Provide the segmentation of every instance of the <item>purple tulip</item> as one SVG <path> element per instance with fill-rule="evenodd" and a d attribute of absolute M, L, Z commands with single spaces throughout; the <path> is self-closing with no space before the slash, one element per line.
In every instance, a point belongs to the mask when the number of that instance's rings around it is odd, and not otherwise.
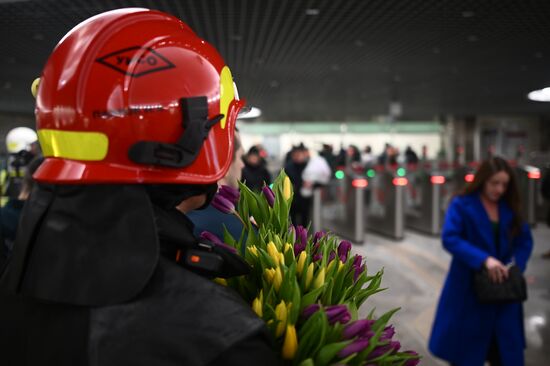
<path fill-rule="evenodd" d="M 235 205 L 237 204 L 240 197 L 240 193 L 238 189 L 226 185 L 222 185 L 218 192 L 218 194 L 225 198 L 231 202 Z"/>
<path fill-rule="evenodd" d="M 322 253 L 318 253 L 314 255 L 313 258 L 313 262 L 316 262 L 322 259 Z"/>
<path fill-rule="evenodd" d="M 366 268 L 365 264 L 362 263 L 362 256 L 360 255 L 355 255 L 352 266 L 352 270 L 354 271 L 354 282 L 356 282 L 359 276 L 364 272 Z"/>
<path fill-rule="evenodd" d="M 298 257 L 301 252 L 305 250 L 306 246 L 299 243 L 296 243 L 294 246 L 294 253 L 296 258 Z"/>
<path fill-rule="evenodd" d="M 347 326 L 345 328 L 342 334 L 344 339 L 350 339 L 354 338 L 358 336 L 362 338 L 367 338 L 366 336 L 371 334 L 374 335 L 374 333 L 368 331 L 371 331 L 371 328 L 375 321 L 367 319 L 361 319 L 363 320 L 358 320 Z"/>
<path fill-rule="evenodd" d="M 313 239 L 313 243 L 316 244 L 320 241 L 320 239 L 327 235 L 325 231 L 317 231 L 314 235 Z"/>
<path fill-rule="evenodd" d="M 307 243 L 307 231 L 303 226 L 299 225 L 295 227 L 296 237 L 296 241 L 294 245 L 294 253 L 296 257 L 304 250 L 306 249 Z"/>
<path fill-rule="evenodd" d="M 262 192 L 267 201 L 271 208 L 272 207 L 273 207 L 275 199 L 275 196 L 273 192 L 269 186 L 265 186 L 262 188 Z"/>
<path fill-rule="evenodd" d="M 371 360 L 381 356 L 391 351 L 392 354 L 398 351 L 400 347 L 400 342 L 396 341 L 393 341 L 388 344 L 378 346 L 369 354 L 368 359 Z"/>
<path fill-rule="evenodd" d="M 333 251 L 331 251 L 329 255 L 328 263 L 329 263 L 333 260 L 335 259 L 336 255 L 337 254 Z"/>
<path fill-rule="evenodd" d="M 406 361 L 404 365 L 405 366 L 415 366 L 419 364 L 420 360 L 420 359 L 416 358 L 418 359 L 411 359 Z M 418 357 L 418 353 L 414 351 L 411 350 L 403 352 L 417 357 Z"/>
<path fill-rule="evenodd" d="M 345 358 L 351 355 L 352 354 L 360 352 L 367 348 L 369 344 L 369 340 L 367 339 L 358 339 L 348 345 L 339 352 L 338 355 L 341 358 Z"/>
<path fill-rule="evenodd" d="M 338 255 L 340 259 L 342 262 L 346 262 L 348 257 L 348 255 L 351 249 L 352 245 L 349 241 L 345 241 L 345 240 L 341 242 L 338 247 Z"/>
<path fill-rule="evenodd" d="M 386 326 L 382 333 L 380 337 L 380 341 L 388 341 L 392 339 L 395 333 L 395 328 L 392 326 L 394 325 L 391 325 L 387 327 Z"/>
<path fill-rule="evenodd" d="M 345 305 L 335 305 L 333 306 L 329 306 L 325 308 L 325 310 L 328 320 L 331 325 L 335 324 L 337 322 L 343 324 L 347 323 L 351 319 L 351 315 Z"/>
<path fill-rule="evenodd" d="M 219 194 L 216 194 L 214 198 L 211 203 L 213 207 L 222 212 L 228 214 L 234 212 L 235 208 L 234 204 L 231 201 Z"/>
<path fill-rule="evenodd" d="M 308 318 L 320 309 L 320 305 L 318 304 L 312 304 L 305 307 L 302 312 L 302 316 L 307 319 Z"/>
<path fill-rule="evenodd" d="M 366 268 L 366 266 L 364 263 L 363 265 L 354 269 L 354 282 L 357 282 L 357 280 L 362 273 L 365 272 Z"/>
<path fill-rule="evenodd" d="M 219 238 L 214 234 L 207 231 L 203 231 L 200 235 L 200 238 L 204 239 L 211 242 L 215 245 L 221 247 L 234 253 L 236 253 L 237 252 L 235 248 L 230 246 L 226 244 Z"/>
<path fill-rule="evenodd" d="M 307 243 L 307 229 L 300 225 L 299 225 L 296 227 L 296 231 L 297 241 L 301 243 L 302 245 L 306 245 Z"/>

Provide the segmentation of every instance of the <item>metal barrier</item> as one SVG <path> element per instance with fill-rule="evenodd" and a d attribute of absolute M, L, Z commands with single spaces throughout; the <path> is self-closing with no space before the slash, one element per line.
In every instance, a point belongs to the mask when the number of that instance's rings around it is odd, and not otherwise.
<path fill-rule="evenodd" d="M 404 191 L 408 182 L 407 178 L 403 177 L 395 176 L 393 172 L 383 171 L 378 171 L 370 177 L 369 181 L 370 193 L 366 203 L 367 209 L 367 214 L 365 218 L 368 229 L 390 237 L 396 239 L 402 239 L 404 235 Z"/>
<path fill-rule="evenodd" d="M 440 233 L 447 202 L 445 202 L 449 188 L 449 179 L 448 175 L 436 172 L 430 172 L 422 169 L 420 170 L 410 171 L 407 176 L 409 180 L 406 191 L 405 200 L 405 222 L 407 227 L 414 229 L 433 235 L 437 235 Z"/>
<path fill-rule="evenodd" d="M 539 183 L 541 176 L 541 170 L 532 166 L 525 165 L 516 167 L 515 171 L 517 176 L 518 186 L 520 193 L 524 218 L 529 225 L 535 226 L 537 221 L 536 214 L 537 196 L 539 189 L 540 191 Z"/>
<path fill-rule="evenodd" d="M 316 231 L 323 229 L 331 231 L 360 244 L 364 243 L 365 231 L 365 208 L 363 203 L 365 199 L 365 191 L 369 182 L 364 178 L 357 178 L 351 175 L 346 174 L 345 178 L 332 180 L 327 186 L 314 189 L 313 208 L 313 229 Z"/>

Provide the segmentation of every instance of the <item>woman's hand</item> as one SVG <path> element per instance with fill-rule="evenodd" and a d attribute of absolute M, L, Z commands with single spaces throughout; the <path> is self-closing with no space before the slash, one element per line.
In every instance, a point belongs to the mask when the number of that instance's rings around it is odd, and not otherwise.
<path fill-rule="evenodd" d="M 488 272 L 490 280 L 495 283 L 501 283 L 508 278 L 508 267 L 503 264 L 500 261 L 493 257 L 489 257 L 485 260 L 484 265 Z"/>

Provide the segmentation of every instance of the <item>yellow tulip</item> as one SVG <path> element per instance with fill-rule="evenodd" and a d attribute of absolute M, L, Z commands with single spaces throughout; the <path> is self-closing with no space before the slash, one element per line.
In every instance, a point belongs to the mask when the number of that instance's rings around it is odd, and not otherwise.
<path fill-rule="evenodd" d="M 305 251 L 302 251 L 299 256 L 297 266 L 297 273 L 301 276 L 306 261 L 307 255 Z"/>
<path fill-rule="evenodd" d="M 226 279 L 222 278 L 216 278 L 215 277 L 214 282 L 219 284 L 223 286 L 227 286 L 228 284 Z"/>
<path fill-rule="evenodd" d="M 329 264 L 327 268 L 327 272 L 330 272 L 332 268 L 333 267 L 335 262 L 337 262 L 337 260 L 332 260 Z"/>
<path fill-rule="evenodd" d="M 267 251 L 270 257 L 274 260 L 276 266 L 277 265 L 279 264 L 279 253 L 280 253 L 274 243 L 272 241 L 267 244 Z"/>
<path fill-rule="evenodd" d="M 285 253 L 290 250 L 292 249 L 292 245 L 289 243 L 285 243 L 284 248 L 284 253 Z"/>
<path fill-rule="evenodd" d="M 259 298 L 255 298 L 253 301 L 252 306 L 253 311 L 261 318 L 263 316 L 262 305 L 261 301 Z"/>
<path fill-rule="evenodd" d="M 324 284 L 325 280 L 325 268 L 323 267 L 319 272 L 313 283 L 313 289 L 316 289 L 320 287 Z"/>
<path fill-rule="evenodd" d="M 273 279 L 273 283 L 277 291 L 279 290 L 283 280 L 282 275 L 282 273 L 280 267 L 276 267 Z"/>
<path fill-rule="evenodd" d="M 287 317 L 287 307 L 283 299 L 276 307 L 275 310 L 275 316 L 278 321 L 279 321 L 276 328 L 276 337 L 280 337 L 283 333 L 286 327 Z"/>
<path fill-rule="evenodd" d="M 338 260 L 339 262 L 338 266 L 338 270 L 337 270 L 339 273 L 344 266 L 344 263 L 340 260 Z"/>
<path fill-rule="evenodd" d="M 255 313 L 260 317 L 262 317 L 263 311 L 262 312 L 263 306 L 263 290 L 260 290 L 260 292 L 259 296 L 254 299 L 252 304 L 252 308 Z"/>
<path fill-rule="evenodd" d="M 292 185 L 290 180 L 288 176 L 286 176 L 284 180 L 283 187 L 283 196 L 285 200 L 289 200 L 291 196 Z"/>
<path fill-rule="evenodd" d="M 248 250 L 256 257 L 258 257 L 258 251 L 256 247 L 257 246 L 248 246 L 247 249 Z"/>
<path fill-rule="evenodd" d="M 311 283 L 313 279 L 314 267 L 314 263 L 310 263 L 307 270 L 306 276 L 305 289 L 308 290 Z"/>
<path fill-rule="evenodd" d="M 290 360 L 294 358 L 298 348 L 298 342 L 295 327 L 296 326 L 288 324 L 286 330 L 286 332 L 283 344 L 282 353 L 283 359 Z"/>
<path fill-rule="evenodd" d="M 267 280 L 270 284 L 273 283 L 275 274 L 275 269 L 269 268 L 267 269 L 265 269 L 264 273 Z"/>
<path fill-rule="evenodd" d="M 286 264 L 285 263 L 284 254 L 279 252 L 278 256 L 279 260 L 279 264 L 282 265 Z"/>

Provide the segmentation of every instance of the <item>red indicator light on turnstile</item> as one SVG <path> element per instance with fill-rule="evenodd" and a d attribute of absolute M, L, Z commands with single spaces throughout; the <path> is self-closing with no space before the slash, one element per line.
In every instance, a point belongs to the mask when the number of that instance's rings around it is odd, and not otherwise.
<path fill-rule="evenodd" d="M 393 182 L 392 180 L 393 185 L 398 186 L 405 186 L 409 183 L 408 182 L 407 178 L 399 177 L 397 178 L 393 178 Z"/>
<path fill-rule="evenodd" d="M 466 182 L 470 183 L 473 182 L 474 178 L 474 174 L 466 174 L 464 178 Z"/>
<path fill-rule="evenodd" d="M 431 178 L 430 179 L 432 184 L 444 184 L 445 182 L 445 177 L 443 176 L 431 176 Z"/>
<path fill-rule="evenodd" d="M 540 179 L 541 175 L 540 171 L 532 171 L 528 173 L 528 178 L 531 179 Z"/>
<path fill-rule="evenodd" d="M 364 188 L 368 186 L 368 182 L 367 179 L 353 179 L 351 183 L 354 188 Z"/>

